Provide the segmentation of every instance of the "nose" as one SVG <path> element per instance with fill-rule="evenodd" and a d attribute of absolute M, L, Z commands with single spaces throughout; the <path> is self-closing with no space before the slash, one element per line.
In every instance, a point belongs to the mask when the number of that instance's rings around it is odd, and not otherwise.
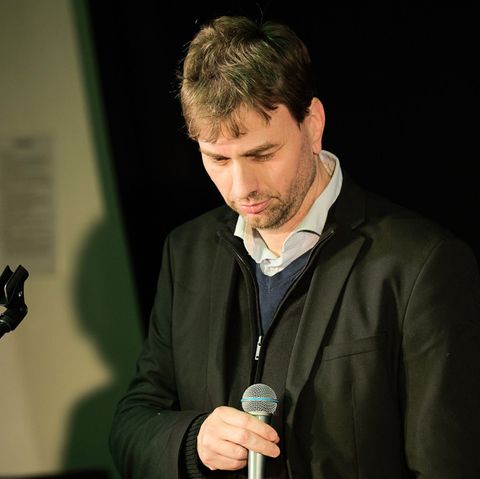
<path fill-rule="evenodd" d="M 249 164 L 248 160 L 240 159 L 233 162 L 231 172 L 232 177 L 231 180 L 231 197 L 238 199 L 246 199 L 258 190 L 258 179 L 253 165 Z"/>

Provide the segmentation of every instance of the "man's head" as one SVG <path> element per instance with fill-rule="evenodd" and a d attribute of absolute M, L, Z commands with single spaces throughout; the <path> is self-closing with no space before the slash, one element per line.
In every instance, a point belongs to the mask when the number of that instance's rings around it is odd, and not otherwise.
<path fill-rule="evenodd" d="M 328 175 L 318 160 L 325 120 L 322 103 L 315 97 L 309 56 L 305 46 L 288 27 L 274 23 L 266 23 L 262 27 L 243 17 L 220 17 L 201 29 L 190 45 L 184 64 L 181 92 L 181 103 L 190 137 L 198 141 L 205 169 L 229 206 L 244 217 L 245 221 L 263 234 L 288 234 L 301 220 L 328 182 Z"/>
<path fill-rule="evenodd" d="M 242 107 L 256 112 L 268 120 L 272 112 L 281 104 L 285 105 L 294 119 L 300 124 L 308 112 L 315 90 L 309 54 L 304 44 L 289 27 L 271 21 L 260 25 L 244 17 L 220 17 L 202 27 L 190 43 L 180 76 L 180 99 L 188 133 L 194 139 L 214 141 L 221 132 L 237 138 L 244 132 L 240 114 Z"/>

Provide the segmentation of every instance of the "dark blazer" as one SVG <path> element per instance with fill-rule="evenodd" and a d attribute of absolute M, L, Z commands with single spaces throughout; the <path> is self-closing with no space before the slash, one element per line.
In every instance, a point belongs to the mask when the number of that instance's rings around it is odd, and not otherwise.
<path fill-rule="evenodd" d="M 477 437 L 480 431 L 480 282 L 476 260 L 469 248 L 449 232 L 418 215 L 362 190 L 345 176 L 341 194 L 330 211 L 327 225 L 334 233 L 315 258 L 314 271 L 286 373 L 285 393 L 291 399 L 286 410 L 285 442 L 288 471 L 293 479 L 391 479 L 412 477 L 434 479 L 480 479 L 480 454 Z M 148 335 L 131 386 L 119 405 L 112 425 L 111 450 L 118 468 L 125 479 L 179 478 L 179 456 L 186 431 L 196 417 L 228 402 L 227 371 L 229 343 L 227 328 L 241 275 L 237 259 L 222 243 L 218 230 L 233 230 L 236 216 L 224 206 L 175 229 L 165 241 L 163 261 Z M 246 331 L 234 341 L 253 342 Z"/>

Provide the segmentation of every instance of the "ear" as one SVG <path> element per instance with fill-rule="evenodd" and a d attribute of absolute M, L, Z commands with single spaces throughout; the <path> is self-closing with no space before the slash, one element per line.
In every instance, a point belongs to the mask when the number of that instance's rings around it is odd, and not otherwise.
<path fill-rule="evenodd" d="M 324 129 L 325 121 L 325 114 L 324 109 L 322 104 L 318 98 L 314 97 L 311 102 L 309 109 L 309 112 L 306 118 L 307 122 L 307 127 L 309 132 L 312 151 L 316 154 L 320 153 L 322 146 L 322 138 Z"/>

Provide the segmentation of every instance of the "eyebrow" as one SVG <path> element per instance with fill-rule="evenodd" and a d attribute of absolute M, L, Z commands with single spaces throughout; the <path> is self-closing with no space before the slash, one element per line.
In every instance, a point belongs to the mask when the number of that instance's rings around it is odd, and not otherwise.
<path fill-rule="evenodd" d="M 242 157 L 255 157 L 260 156 L 270 150 L 274 148 L 278 148 L 280 145 L 276 143 L 266 143 L 246 151 L 239 156 Z M 213 159 L 224 159 L 228 158 L 223 155 L 212 152 L 199 148 L 201 153 L 210 157 Z"/>

